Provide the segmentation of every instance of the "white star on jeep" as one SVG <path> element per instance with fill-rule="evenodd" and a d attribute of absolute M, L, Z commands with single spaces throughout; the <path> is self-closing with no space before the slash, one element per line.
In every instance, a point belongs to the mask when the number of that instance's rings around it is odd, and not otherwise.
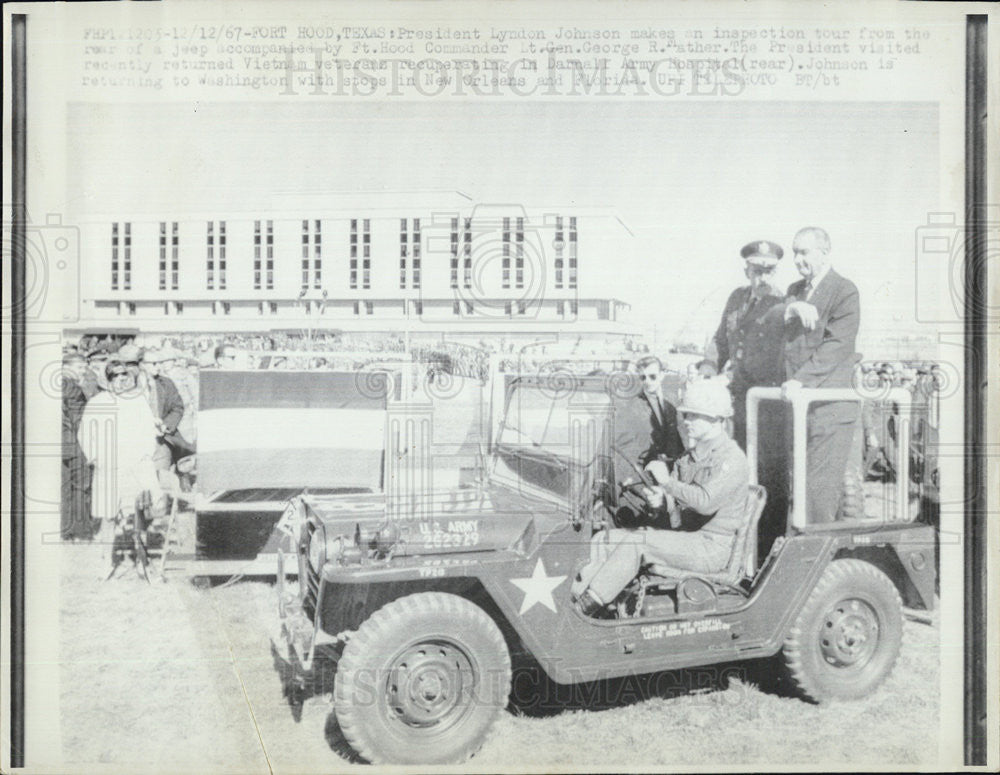
<path fill-rule="evenodd" d="M 542 604 L 553 612 L 557 612 L 552 592 L 565 579 L 567 575 L 555 576 L 548 576 L 541 559 L 539 559 L 531 577 L 521 578 L 511 578 L 510 582 L 519 587 L 525 594 L 519 612 L 522 615 L 537 603 Z"/>

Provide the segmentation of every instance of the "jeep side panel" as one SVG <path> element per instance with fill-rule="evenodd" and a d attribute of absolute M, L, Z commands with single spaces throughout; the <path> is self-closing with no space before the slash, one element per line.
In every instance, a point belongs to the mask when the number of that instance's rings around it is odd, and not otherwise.
<path fill-rule="evenodd" d="M 583 556 L 578 545 L 551 535 L 536 555 L 524 559 L 506 578 L 487 574 L 482 577 L 484 585 L 530 651 L 553 680 L 559 683 L 572 683 L 770 655 L 778 652 L 788 627 L 833 554 L 835 539 L 828 537 L 801 538 L 786 543 L 770 571 L 744 606 L 722 613 L 677 615 L 660 619 L 648 618 L 598 620 L 582 616 L 570 600 L 570 584 Z"/>
<path fill-rule="evenodd" d="M 909 558 L 907 547 L 923 548 L 934 536 L 922 527 L 888 528 L 858 535 L 839 530 L 796 536 L 785 543 L 747 601 L 723 612 L 608 620 L 590 619 L 579 613 L 570 598 L 571 580 L 590 554 L 586 529 L 577 531 L 567 521 L 553 529 L 530 554 L 511 550 L 440 558 L 413 558 L 412 563 L 366 569 L 325 569 L 319 615 L 319 627 L 330 635 L 356 627 L 373 610 L 398 597 L 426 590 L 448 591 L 473 599 L 485 589 L 503 619 L 502 629 L 513 632 L 555 682 L 570 683 L 769 656 L 779 650 L 791 624 L 827 564 L 836 556 L 849 556 L 872 543 Z M 933 575 L 920 574 L 920 586 L 926 591 L 928 577 L 933 590 Z"/>
<path fill-rule="evenodd" d="M 536 555 L 525 559 L 507 581 L 496 575 L 483 575 L 483 583 L 526 645 L 554 681 L 568 683 L 769 656 L 779 651 L 790 627 L 829 562 L 851 548 L 856 535 L 840 531 L 797 536 L 787 540 L 746 601 L 726 611 L 651 618 L 600 620 L 584 617 L 571 602 L 569 592 L 572 576 L 580 566 L 581 549 L 573 546 L 566 532 L 548 537 Z M 922 527 L 902 525 L 864 534 L 920 567 L 916 587 L 923 594 L 933 590 L 933 563 L 929 559 L 924 566 L 916 555 L 934 545 L 932 532 Z M 534 579 L 533 593 L 521 594 L 519 587 Z M 547 588 L 551 588 L 553 611 L 547 605 Z M 896 576 L 897 586 L 911 576 Z"/>

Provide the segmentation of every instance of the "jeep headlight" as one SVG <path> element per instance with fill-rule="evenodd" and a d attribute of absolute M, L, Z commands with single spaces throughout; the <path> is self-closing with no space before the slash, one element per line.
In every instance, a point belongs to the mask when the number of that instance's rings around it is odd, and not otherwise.
<path fill-rule="evenodd" d="M 310 538 L 308 549 L 308 557 L 311 567 L 318 571 L 328 561 L 336 561 L 342 552 L 344 541 L 342 536 L 328 537 L 325 529 L 320 528 L 313 532 Z"/>

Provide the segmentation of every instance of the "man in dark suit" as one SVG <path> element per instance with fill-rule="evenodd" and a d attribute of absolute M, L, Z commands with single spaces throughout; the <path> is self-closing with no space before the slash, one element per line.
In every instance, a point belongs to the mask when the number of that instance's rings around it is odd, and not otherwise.
<path fill-rule="evenodd" d="M 781 385 L 787 396 L 801 388 L 851 388 L 854 368 L 860 357 L 854 350 L 860 321 L 859 294 L 854 284 L 836 272 L 830 265 L 831 244 L 828 234 L 819 227 L 805 227 L 797 233 L 792 244 L 796 266 L 803 279 L 791 285 L 786 295 L 784 360 L 786 381 Z M 826 523 L 836 518 L 858 416 L 857 402 L 818 402 L 812 405 L 807 418 L 807 463 L 808 519 L 810 523 Z"/>
<path fill-rule="evenodd" d="M 160 364 L 167 359 L 161 350 L 147 350 L 142 356 L 141 364 L 145 379 L 144 384 L 150 406 L 157 421 L 157 427 L 159 432 L 158 449 L 154 459 L 157 468 L 165 469 L 180 458 L 193 453 L 194 447 L 178 432 L 177 428 L 184 414 L 184 404 L 179 392 L 172 380 L 160 374 Z"/>
<path fill-rule="evenodd" d="M 80 353 L 70 353 L 63 358 L 62 391 L 62 470 L 61 493 L 61 535 L 64 540 L 93 538 L 94 527 L 91 517 L 91 484 L 92 470 L 84 455 L 77 437 L 81 418 L 87 402 L 87 396 L 81 384 L 87 369 L 87 360 Z"/>
<path fill-rule="evenodd" d="M 665 458 L 669 463 L 678 458 L 684 453 L 684 447 L 678 428 L 676 404 L 664 396 L 663 374 L 662 363 L 656 356 L 647 356 L 636 362 L 636 369 L 641 382 L 641 390 L 634 400 L 636 406 L 640 406 L 647 419 L 649 433 L 648 442 L 638 455 L 638 462 L 643 467 L 653 460 Z"/>

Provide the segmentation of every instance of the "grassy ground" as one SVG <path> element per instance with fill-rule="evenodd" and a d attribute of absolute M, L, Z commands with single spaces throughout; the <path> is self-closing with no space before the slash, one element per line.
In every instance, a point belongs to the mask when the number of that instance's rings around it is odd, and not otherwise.
<path fill-rule="evenodd" d="M 286 698 L 267 635 L 274 621 L 275 591 L 271 584 L 245 581 L 226 586 L 200 587 L 180 578 L 150 586 L 130 576 L 104 584 L 98 548 L 68 545 L 61 587 L 61 714 L 64 761 L 89 771 L 104 765 L 121 771 L 298 773 L 348 770 L 326 700 L 313 697 L 300 706 Z M 938 721 L 938 627 L 906 621 L 902 655 L 890 679 L 867 701 L 814 707 L 770 688 L 760 664 L 725 666 L 583 687 L 586 701 L 561 688 L 551 708 L 541 714 L 526 706 L 503 713 L 473 763 L 490 771 L 513 768 L 550 771 L 601 768 L 616 770 L 689 765 L 744 765 L 751 770 L 778 763 L 844 768 L 932 766 L 935 762 Z"/>

